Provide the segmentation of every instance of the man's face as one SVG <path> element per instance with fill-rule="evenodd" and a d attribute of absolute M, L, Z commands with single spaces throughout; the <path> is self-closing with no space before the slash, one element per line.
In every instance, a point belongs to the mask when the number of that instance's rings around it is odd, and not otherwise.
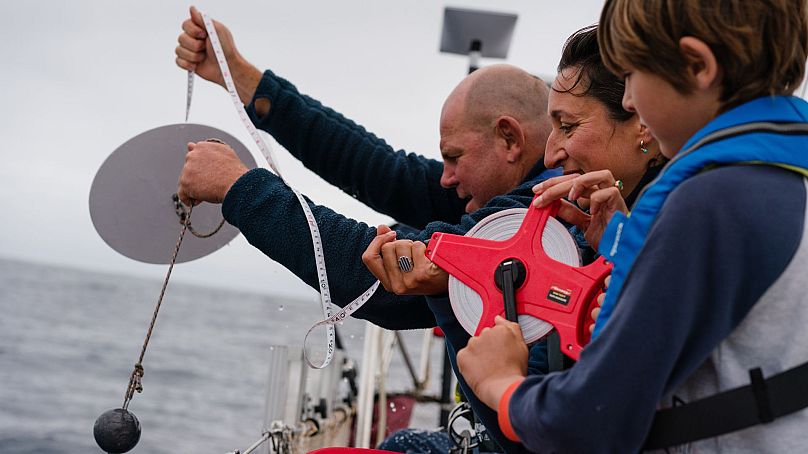
<path fill-rule="evenodd" d="M 508 165 L 505 150 L 499 150 L 498 142 L 495 138 L 494 125 L 490 126 L 490 131 L 469 125 L 463 114 L 461 102 L 454 103 L 449 99 L 444 107 L 441 118 L 440 131 L 441 135 L 440 148 L 444 163 L 444 168 L 440 183 L 444 188 L 455 188 L 460 197 L 468 200 L 465 211 L 470 213 L 482 207 L 495 196 L 507 193 L 511 189 L 510 185 L 513 169 Z"/>

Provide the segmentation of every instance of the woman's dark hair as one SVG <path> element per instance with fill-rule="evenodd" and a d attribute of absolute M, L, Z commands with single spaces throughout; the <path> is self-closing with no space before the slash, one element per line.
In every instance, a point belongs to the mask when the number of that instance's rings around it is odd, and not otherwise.
<path fill-rule="evenodd" d="M 625 86 L 624 81 L 616 76 L 605 67 L 600 53 L 597 38 L 597 24 L 580 29 L 571 35 L 565 43 L 557 70 L 559 73 L 568 68 L 574 68 L 578 69 L 575 81 L 567 90 L 557 90 L 553 88 L 555 92 L 569 93 L 580 84 L 588 83 L 586 89 L 577 96 L 590 96 L 598 100 L 607 108 L 609 115 L 613 120 L 623 122 L 633 117 L 634 113 L 625 110 L 622 106 L 622 102 Z"/>

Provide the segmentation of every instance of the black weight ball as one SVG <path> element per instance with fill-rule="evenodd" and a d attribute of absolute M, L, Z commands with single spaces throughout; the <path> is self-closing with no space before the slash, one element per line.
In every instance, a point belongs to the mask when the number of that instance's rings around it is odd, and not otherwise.
<path fill-rule="evenodd" d="M 141 428 L 138 420 L 134 414 L 122 408 L 117 408 L 108 411 L 99 416 L 94 425 L 93 431 L 95 440 L 100 448 L 107 453 L 114 454 L 125 453 L 135 447 L 139 440 L 141 433 Z"/>

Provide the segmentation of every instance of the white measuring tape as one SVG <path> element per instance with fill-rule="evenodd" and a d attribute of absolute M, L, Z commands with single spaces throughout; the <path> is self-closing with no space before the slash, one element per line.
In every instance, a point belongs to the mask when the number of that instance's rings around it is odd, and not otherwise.
<path fill-rule="evenodd" d="M 332 315 L 332 305 L 321 238 L 318 226 L 310 207 L 300 192 L 291 187 L 281 174 L 272 151 L 263 140 L 249 118 L 237 92 L 219 39 L 212 21 L 207 15 L 203 13 L 203 20 L 228 92 L 230 96 L 242 122 L 271 168 L 295 194 L 305 214 L 311 235 L 320 290 L 320 298 L 324 319 L 313 325 L 308 331 L 304 339 L 304 358 L 310 367 L 320 369 L 329 365 L 333 358 L 335 346 L 335 334 L 334 325 L 349 316 L 367 302 L 377 289 L 379 285 L 379 280 L 357 298 L 336 313 Z M 327 345 L 326 356 L 322 364 L 315 364 L 310 361 L 306 352 L 305 343 L 310 333 L 316 328 L 326 324 L 327 332 Z M 186 122 L 190 109 L 194 76 L 193 72 L 189 70 L 186 106 Z"/>

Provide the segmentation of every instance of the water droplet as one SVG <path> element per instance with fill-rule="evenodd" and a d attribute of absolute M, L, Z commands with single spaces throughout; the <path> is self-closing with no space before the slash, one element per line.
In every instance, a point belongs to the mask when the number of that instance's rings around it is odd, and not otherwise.
<path fill-rule="evenodd" d="M 355 339 L 356 336 L 354 334 L 350 334 L 349 337 L 351 339 Z"/>
<path fill-rule="evenodd" d="M 390 402 L 389 405 L 391 412 L 395 413 L 398 410 L 393 402 Z"/>
<path fill-rule="evenodd" d="M 282 305 L 281 304 L 278 308 L 278 311 L 282 311 L 284 310 L 284 306 Z"/>

